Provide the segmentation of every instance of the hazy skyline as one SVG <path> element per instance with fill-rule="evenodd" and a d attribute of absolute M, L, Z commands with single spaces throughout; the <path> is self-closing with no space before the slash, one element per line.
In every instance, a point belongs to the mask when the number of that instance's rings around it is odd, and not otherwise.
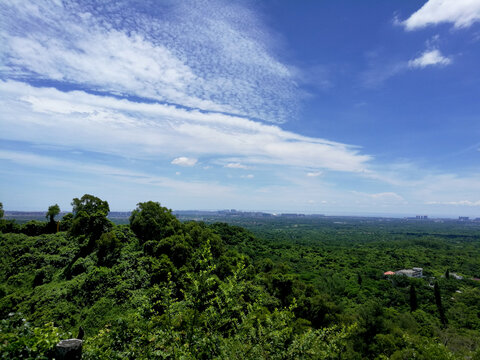
<path fill-rule="evenodd" d="M 480 1 L 455 0 L 337 1 L 118 1 L 111 3 L 88 1 L 38 1 L 4 0 L 0 5 L 0 199 L 6 210 L 44 210 L 55 202 L 65 211 L 71 210 L 70 199 L 90 193 L 108 201 L 112 210 L 132 210 L 139 201 L 155 200 L 172 209 L 225 209 L 341 214 L 411 214 L 480 216 L 480 98 Z"/>

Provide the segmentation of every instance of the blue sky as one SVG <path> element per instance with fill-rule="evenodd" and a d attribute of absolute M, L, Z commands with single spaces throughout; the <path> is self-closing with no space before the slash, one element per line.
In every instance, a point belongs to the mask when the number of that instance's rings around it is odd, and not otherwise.
<path fill-rule="evenodd" d="M 227 209 L 336 214 L 378 214 L 480 217 L 480 0 L 262 1 L 43 1 L 3 0 L 0 5 L 0 196 L 6 210 L 44 210 L 55 202 L 64 210 L 70 210 L 71 199 L 89 192 L 108 201 L 112 210 L 132 210 L 139 201 L 155 200 L 172 209 Z"/>

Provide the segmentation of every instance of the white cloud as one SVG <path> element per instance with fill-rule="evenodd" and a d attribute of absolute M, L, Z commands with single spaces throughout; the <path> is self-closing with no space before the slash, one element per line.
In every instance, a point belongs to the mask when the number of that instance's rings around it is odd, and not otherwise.
<path fill-rule="evenodd" d="M 471 26 L 475 22 L 480 20 L 480 1 L 476 0 L 428 0 L 422 7 L 403 22 L 403 24 L 407 30 L 414 30 L 428 26 L 446 22 L 453 23 L 456 28 L 462 28 Z"/>
<path fill-rule="evenodd" d="M 224 159 L 236 158 L 227 162 L 247 165 L 263 164 L 317 168 L 339 171 L 364 172 L 371 157 L 360 153 L 357 148 L 344 144 L 317 138 L 302 136 L 273 125 L 266 125 L 260 122 L 223 114 L 193 111 L 156 103 L 142 103 L 89 94 L 81 91 L 65 92 L 50 88 L 38 88 L 15 81 L 0 82 L 0 106 L 3 110 L 0 116 L 0 131 L 6 139 L 53 145 L 74 147 L 78 150 L 93 151 L 133 158 L 175 157 L 180 153 L 187 153 L 193 158 L 208 156 L 225 163 Z"/>
<path fill-rule="evenodd" d="M 438 49 L 434 49 L 432 50 L 428 50 L 418 57 L 408 62 L 409 67 L 414 68 L 424 68 L 428 66 L 435 66 L 433 65 L 442 66 L 449 65 L 452 61 L 451 59 L 442 55 Z"/>
<path fill-rule="evenodd" d="M 254 175 L 252 174 L 248 174 L 246 175 L 242 175 L 241 178 L 252 179 L 254 178 Z"/>
<path fill-rule="evenodd" d="M 248 169 L 248 166 L 244 165 L 240 163 L 229 163 L 224 166 L 224 167 L 228 168 L 237 169 Z"/>
<path fill-rule="evenodd" d="M 171 161 L 171 164 L 182 166 L 190 167 L 195 165 L 197 163 L 197 159 L 193 158 L 183 157 L 179 157 L 174 159 Z"/>
<path fill-rule="evenodd" d="M 39 80 L 52 80 L 79 85 L 83 88 L 116 94 L 137 96 L 192 108 L 231 113 L 282 123 L 295 114 L 299 96 L 296 88 L 294 71 L 278 60 L 268 44 L 275 42 L 253 12 L 243 6 L 224 1 L 188 2 L 155 3 L 148 15 L 143 8 L 128 1 L 118 1 L 114 6 L 85 2 L 62 3 L 53 1 L 35 2 L 21 0 L 1 2 L 0 6 L 1 40 L 0 70 L 9 78 L 29 77 Z"/>
<path fill-rule="evenodd" d="M 315 172 L 308 172 L 306 175 L 309 177 L 317 177 L 323 174 L 321 173 L 323 172 L 317 171 Z"/>

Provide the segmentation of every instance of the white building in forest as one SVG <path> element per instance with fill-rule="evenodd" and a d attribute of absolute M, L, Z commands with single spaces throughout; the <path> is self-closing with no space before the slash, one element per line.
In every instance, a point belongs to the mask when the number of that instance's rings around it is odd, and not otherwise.
<path fill-rule="evenodd" d="M 408 277 L 419 278 L 423 277 L 423 268 L 413 267 L 415 268 L 409 269 L 404 269 L 396 271 L 395 270 L 395 275 L 403 275 Z"/>

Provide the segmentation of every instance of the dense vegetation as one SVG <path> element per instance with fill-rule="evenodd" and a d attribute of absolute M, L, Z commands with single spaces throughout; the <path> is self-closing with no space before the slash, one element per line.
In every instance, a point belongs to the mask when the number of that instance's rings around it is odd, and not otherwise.
<path fill-rule="evenodd" d="M 84 359 L 91 359 L 363 359 L 480 359 L 480 281 L 480 229 L 477 225 L 445 223 L 313 218 L 295 219 L 235 219 L 229 223 L 180 221 L 166 208 L 155 202 L 139 203 L 128 224 L 116 225 L 107 218 L 109 207 L 107 202 L 89 194 L 72 201 L 72 211 L 57 222 L 60 210 L 57 204 L 48 208 L 45 222 L 36 220 L 20 225 L 10 220 L 0 220 L 0 353 L 2 358 L 49 358 L 56 341 L 84 332 Z M 384 276 L 384 271 L 423 266 L 425 277 Z"/>

